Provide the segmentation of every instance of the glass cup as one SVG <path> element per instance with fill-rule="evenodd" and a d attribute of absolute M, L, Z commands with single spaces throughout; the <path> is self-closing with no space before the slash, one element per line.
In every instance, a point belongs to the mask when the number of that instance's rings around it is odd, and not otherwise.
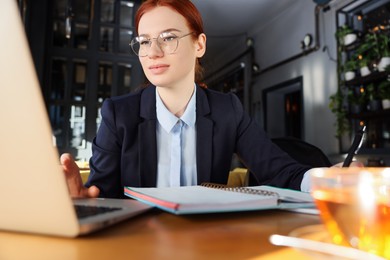
<path fill-rule="evenodd" d="M 363 168 L 351 167 L 349 168 L 320 168 L 313 170 L 310 176 L 311 180 L 313 196 L 323 222 L 327 230 L 331 237 L 332 242 L 339 245 L 349 246 L 390 259 L 390 168 Z"/>

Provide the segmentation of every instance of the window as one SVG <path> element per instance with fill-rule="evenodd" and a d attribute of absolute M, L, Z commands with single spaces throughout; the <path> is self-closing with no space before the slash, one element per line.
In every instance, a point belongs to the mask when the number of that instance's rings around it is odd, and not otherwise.
<path fill-rule="evenodd" d="M 110 97 L 131 92 L 144 78 L 137 58 L 130 50 L 129 43 L 134 34 L 133 21 L 136 8 L 140 1 L 99 0 L 94 1 L 62 0 L 53 0 L 48 11 L 49 31 L 47 32 L 48 44 L 45 55 L 48 66 L 46 67 L 48 71 L 44 73 L 43 88 L 54 135 L 60 153 L 69 152 L 77 159 L 86 160 L 90 157 L 91 142 L 95 136 L 101 122 L 100 108 L 104 100 Z"/>

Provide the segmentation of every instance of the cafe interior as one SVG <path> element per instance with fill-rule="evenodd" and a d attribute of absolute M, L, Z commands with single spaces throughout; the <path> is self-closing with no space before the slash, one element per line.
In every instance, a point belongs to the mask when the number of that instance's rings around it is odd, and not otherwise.
<path fill-rule="evenodd" d="M 356 136 L 362 133 L 362 141 L 351 155 L 366 166 L 381 167 L 390 166 L 390 29 L 390 0 L 195 0 L 191 0 L 202 14 L 207 38 L 207 52 L 200 62 L 205 69 L 204 81 L 210 89 L 237 95 L 246 111 L 266 132 L 274 142 L 293 157 L 315 167 L 329 166 L 344 161 Z M 134 16 L 142 0 L 16 0 L 25 31 L 52 129 L 53 141 L 59 153 L 70 153 L 76 158 L 81 169 L 87 174 L 92 142 L 101 122 L 100 109 L 105 99 L 135 91 L 144 84 L 145 78 L 138 57 L 132 53 L 129 43 L 135 35 Z M 144 259 L 271 259 L 319 259 L 315 256 L 288 248 L 281 249 L 269 243 L 268 238 L 273 233 L 287 234 L 306 225 L 319 225 L 318 213 L 278 211 L 266 211 L 261 214 L 257 212 L 235 213 L 181 217 L 169 214 L 150 214 L 116 226 L 109 230 L 75 240 L 8 233 L 0 232 L 0 259 L 20 259 L 29 255 L 38 259 L 83 259 L 131 256 Z M 232 158 L 232 173 L 236 169 L 246 172 L 238 158 Z M 357 257 L 349 255 L 350 259 L 370 259 Z M 21 244 L 25 250 L 14 250 Z"/>
<path fill-rule="evenodd" d="M 321 0 L 277 1 L 267 0 L 246 2 L 219 0 L 209 1 L 193 0 L 203 17 L 207 39 L 207 52 L 201 61 L 205 71 L 204 81 L 209 88 L 237 94 L 246 110 L 266 131 L 271 138 L 285 138 L 298 139 L 321 150 L 332 164 L 343 160 L 357 132 L 365 125 L 366 130 L 362 146 L 355 157 L 368 166 L 384 166 L 389 164 L 387 156 L 390 150 L 390 134 L 389 109 L 381 102 L 387 98 L 384 89 L 388 88 L 388 69 L 380 66 L 383 53 L 374 53 L 377 48 L 364 41 L 365 36 L 380 35 L 389 40 L 389 0 L 366 1 L 336 0 Z M 69 152 L 81 161 L 87 161 L 91 152 L 91 143 L 100 124 L 100 108 L 105 98 L 131 92 L 144 83 L 144 76 L 137 57 L 130 51 L 129 42 L 134 36 L 133 17 L 141 1 L 87 0 L 80 1 L 62 0 L 41 0 L 39 5 L 31 1 L 19 0 L 19 5 L 40 83 L 47 107 L 57 146 L 60 153 Z M 355 79 L 345 80 L 347 60 L 358 53 L 363 52 L 355 61 Z M 345 24 L 355 33 L 355 41 L 344 47 L 340 35 Z M 366 62 L 369 75 L 360 74 L 359 57 Z"/>

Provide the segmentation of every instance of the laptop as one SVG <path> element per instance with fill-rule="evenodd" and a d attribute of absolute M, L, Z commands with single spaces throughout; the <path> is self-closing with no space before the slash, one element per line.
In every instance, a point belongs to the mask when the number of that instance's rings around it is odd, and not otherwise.
<path fill-rule="evenodd" d="M 143 213 L 151 207 L 134 200 L 98 199 L 86 199 L 74 200 L 70 198 L 64 174 L 59 163 L 59 155 L 57 149 L 53 146 L 51 128 L 41 91 L 36 74 L 22 23 L 15 0 L 0 0 L 0 7 L 0 75 L 0 218 L 0 230 L 4 230 L 70 237 L 74 237 L 94 231 Z M 100 211 L 109 208 L 108 213 L 78 219 L 76 215 L 75 204 L 84 208 L 88 207 L 89 211 Z"/>

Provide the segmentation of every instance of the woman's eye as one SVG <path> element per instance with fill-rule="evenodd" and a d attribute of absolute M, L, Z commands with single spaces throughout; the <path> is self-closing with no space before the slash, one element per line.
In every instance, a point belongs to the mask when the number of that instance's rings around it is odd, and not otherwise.
<path fill-rule="evenodd" d="M 164 42 L 167 42 L 175 40 L 177 37 L 176 35 L 166 35 L 161 37 Z"/>
<path fill-rule="evenodd" d="M 142 40 L 138 43 L 141 45 L 150 45 L 150 42 L 152 41 L 148 40 Z"/>

